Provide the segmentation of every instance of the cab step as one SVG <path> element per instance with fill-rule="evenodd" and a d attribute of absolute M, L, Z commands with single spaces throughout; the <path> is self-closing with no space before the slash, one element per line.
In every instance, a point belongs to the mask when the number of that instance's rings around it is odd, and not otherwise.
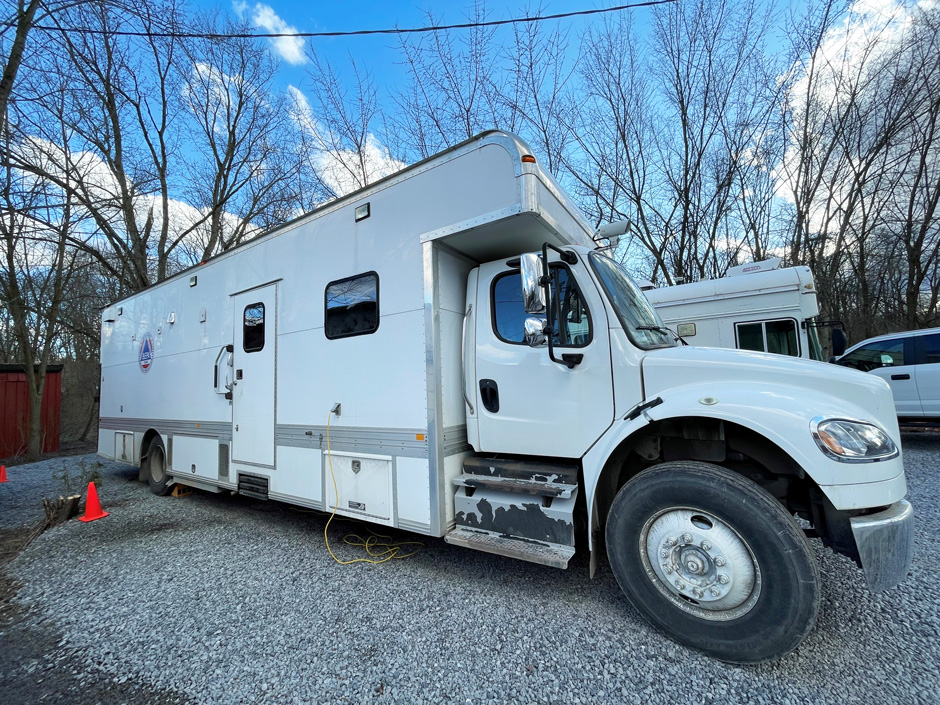
<path fill-rule="evenodd" d="M 489 458 L 471 456 L 466 458 L 463 463 L 463 469 L 465 474 L 477 476 L 523 480 L 564 485 L 578 485 L 578 466 L 574 464 L 548 463 L 509 459 Z"/>
<path fill-rule="evenodd" d="M 569 498 L 577 491 L 577 485 L 549 481 L 541 479 L 522 479 L 511 477 L 498 477 L 466 473 L 455 477 L 454 485 L 470 488 L 482 487 L 500 490 L 548 497 Z"/>
<path fill-rule="evenodd" d="M 574 547 L 508 537 L 486 531 L 457 527 L 445 536 L 445 541 L 451 544 L 561 569 L 567 569 L 569 561 L 576 551 Z"/>

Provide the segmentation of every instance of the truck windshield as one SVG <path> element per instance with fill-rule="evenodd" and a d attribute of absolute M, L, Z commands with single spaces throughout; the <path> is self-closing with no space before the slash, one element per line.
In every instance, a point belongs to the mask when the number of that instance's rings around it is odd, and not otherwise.
<path fill-rule="evenodd" d="M 809 345 L 809 356 L 811 360 L 824 361 L 822 347 L 818 335 L 818 329 L 812 320 L 807 320 L 806 323 L 807 337 Z"/>
<path fill-rule="evenodd" d="M 677 342 L 639 288 L 620 265 L 608 257 L 591 252 L 590 259 L 593 267 L 625 331 L 633 344 L 643 349 L 647 349 L 676 346 Z"/>

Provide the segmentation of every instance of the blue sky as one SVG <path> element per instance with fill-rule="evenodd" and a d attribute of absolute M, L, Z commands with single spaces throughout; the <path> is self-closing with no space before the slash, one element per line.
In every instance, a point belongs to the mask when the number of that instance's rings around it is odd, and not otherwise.
<path fill-rule="evenodd" d="M 291 31 L 310 32 L 392 28 L 397 26 L 404 28 L 428 26 L 427 12 L 431 11 L 439 23 L 452 24 L 466 22 L 473 11 L 473 1 L 425 0 L 421 2 L 392 2 L 376 0 L 347 0 L 343 2 L 302 2 L 298 0 L 239 0 L 221 3 L 211 0 L 193 0 L 193 6 L 206 9 L 217 7 L 234 15 L 240 15 L 254 22 L 259 31 Z M 376 35 L 355 37 L 306 39 L 306 47 L 314 46 L 321 56 L 327 58 L 341 76 L 347 76 L 350 55 L 374 76 L 376 83 L 383 94 L 393 89 L 404 76 L 396 35 Z M 540 9 L 534 2 L 528 10 L 519 2 L 493 0 L 485 4 L 489 20 L 500 20 L 535 14 L 552 14 L 608 7 L 625 4 L 631 0 L 610 0 L 604 3 L 593 0 L 546 0 Z M 282 57 L 281 77 L 284 82 L 303 87 L 304 79 L 304 65 L 296 62 L 299 58 L 297 42 L 292 48 L 290 40 L 278 44 L 271 43 L 272 50 Z M 589 23 L 601 21 L 602 15 L 545 21 L 548 29 L 563 26 L 571 29 L 572 46 L 576 48 L 578 35 Z M 635 23 L 640 27 L 652 13 L 649 7 L 633 10 Z M 510 25 L 497 28 L 500 37 L 509 38 L 513 30 Z M 467 30 L 451 30 L 458 34 Z"/>

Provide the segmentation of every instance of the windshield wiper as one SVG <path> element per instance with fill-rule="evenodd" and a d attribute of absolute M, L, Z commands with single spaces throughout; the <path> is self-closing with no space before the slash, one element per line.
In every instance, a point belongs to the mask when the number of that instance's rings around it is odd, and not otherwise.
<path fill-rule="evenodd" d="M 684 339 L 675 332 L 664 326 L 637 326 L 636 330 L 650 330 L 665 335 L 671 335 L 685 346 L 690 345 Z"/>

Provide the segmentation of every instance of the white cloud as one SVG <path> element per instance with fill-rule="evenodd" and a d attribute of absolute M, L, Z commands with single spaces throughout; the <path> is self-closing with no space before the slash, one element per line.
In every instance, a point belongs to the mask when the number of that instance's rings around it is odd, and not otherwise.
<path fill-rule="evenodd" d="M 813 56 L 806 58 L 803 63 L 794 65 L 779 81 L 792 80 L 788 107 L 792 111 L 796 132 L 800 131 L 800 121 L 807 116 L 807 100 L 809 96 L 816 107 L 811 107 L 807 122 L 809 139 L 831 140 L 831 116 L 838 114 L 849 100 L 857 100 L 858 85 L 867 83 L 867 90 L 871 92 L 878 77 L 877 69 L 880 59 L 897 50 L 910 26 L 910 10 L 897 0 L 857 0 L 849 8 L 842 22 L 829 29 Z M 810 214 L 811 228 L 822 232 L 840 216 L 837 206 L 844 198 L 850 183 L 831 178 L 829 190 L 823 189 L 816 197 L 816 202 Z M 795 176 L 800 157 L 799 145 L 790 144 L 782 162 L 772 171 L 777 183 L 777 195 L 789 203 L 795 203 L 793 192 L 797 185 Z M 849 160 L 828 166 L 830 170 L 850 167 Z"/>
<path fill-rule="evenodd" d="M 256 3 L 251 6 L 243 0 L 234 0 L 232 6 L 236 14 L 243 19 L 247 17 L 254 25 L 272 33 L 297 33 L 297 29 L 283 20 L 269 5 L 262 3 Z M 299 65 L 307 62 L 305 51 L 305 39 L 298 37 L 280 37 L 269 39 L 274 49 L 284 60 L 293 65 Z"/>
<path fill-rule="evenodd" d="M 351 149 L 335 148 L 342 141 L 329 133 L 329 129 L 316 119 L 312 108 L 303 93 L 294 86 L 289 86 L 288 91 L 291 101 L 291 116 L 314 144 L 310 156 L 317 171 L 328 187 L 338 196 L 343 196 L 400 170 L 407 166 L 404 162 L 393 158 L 387 148 L 372 134 L 368 134 L 361 154 Z"/>

